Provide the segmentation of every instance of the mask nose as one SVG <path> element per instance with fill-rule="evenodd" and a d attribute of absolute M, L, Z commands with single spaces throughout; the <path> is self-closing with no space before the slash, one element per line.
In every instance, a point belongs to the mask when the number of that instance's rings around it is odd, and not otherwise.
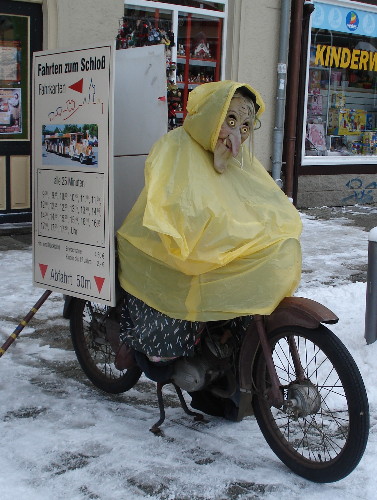
<path fill-rule="evenodd" d="M 232 153 L 233 157 L 235 157 L 238 155 L 241 144 L 241 133 L 239 128 L 232 130 L 232 131 L 229 135 L 229 140 L 230 138 Z"/>

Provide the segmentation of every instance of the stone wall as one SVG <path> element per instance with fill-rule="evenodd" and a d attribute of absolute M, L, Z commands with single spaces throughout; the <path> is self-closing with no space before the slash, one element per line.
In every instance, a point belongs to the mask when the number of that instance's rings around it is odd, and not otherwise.
<path fill-rule="evenodd" d="M 44 22 L 44 48 L 48 49 L 92 46 L 94 44 L 100 44 L 115 40 L 119 26 L 119 20 L 124 14 L 124 0 L 43 0 Z"/>
<path fill-rule="evenodd" d="M 275 121 L 275 112 L 278 50 L 280 31 L 280 16 L 281 0 L 229 0 L 228 7 L 228 42 L 227 49 L 226 78 L 248 83 L 260 92 L 266 105 L 266 110 L 261 117 L 261 128 L 255 132 L 254 150 L 256 155 L 267 170 L 271 171 L 272 166 L 271 161 L 273 132 Z"/>
<path fill-rule="evenodd" d="M 377 174 L 342 174 L 340 175 L 312 175 L 300 176 L 298 180 L 298 187 L 297 208 L 303 208 L 330 206 L 340 206 L 360 204 L 363 205 L 377 203 Z"/>

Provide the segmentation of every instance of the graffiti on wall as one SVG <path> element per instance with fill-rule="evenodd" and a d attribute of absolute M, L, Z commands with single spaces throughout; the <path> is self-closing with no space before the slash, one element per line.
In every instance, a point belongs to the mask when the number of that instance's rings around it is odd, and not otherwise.
<path fill-rule="evenodd" d="M 372 203 L 375 201 L 374 196 L 377 192 L 377 181 L 369 182 L 364 186 L 363 180 L 359 178 L 351 178 L 346 184 L 347 188 L 352 191 L 352 194 L 342 199 L 342 203 L 352 202 L 357 203 Z"/>

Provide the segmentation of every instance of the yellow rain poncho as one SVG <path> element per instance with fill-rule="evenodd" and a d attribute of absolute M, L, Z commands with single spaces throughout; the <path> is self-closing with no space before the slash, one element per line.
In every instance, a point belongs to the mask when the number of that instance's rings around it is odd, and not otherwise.
<path fill-rule="evenodd" d="M 291 295 L 299 283 L 301 266 L 300 240 L 301 222 L 297 211 L 244 143 L 237 158 L 232 158 L 223 174 L 217 173 L 213 166 L 213 151 L 232 96 L 238 87 L 245 86 L 255 94 L 259 107 L 258 116 L 265 109 L 260 95 L 248 85 L 229 81 L 199 85 L 190 95 L 184 125 L 163 136 L 152 148 L 145 165 L 145 188 L 118 232 L 119 277 L 122 288 L 169 317 L 193 321 L 206 321 L 227 319 L 250 314 L 270 314 L 285 296 Z"/>

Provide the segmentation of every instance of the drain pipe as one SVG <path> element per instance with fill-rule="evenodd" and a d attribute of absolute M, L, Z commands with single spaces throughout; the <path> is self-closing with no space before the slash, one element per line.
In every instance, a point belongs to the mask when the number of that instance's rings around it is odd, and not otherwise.
<path fill-rule="evenodd" d="M 277 84 L 276 103 L 275 124 L 273 132 L 272 170 L 272 177 L 280 188 L 284 185 L 281 179 L 283 144 L 286 95 L 287 67 L 288 51 L 290 15 L 291 0 L 281 0 L 280 32 L 279 41 L 279 48 L 277 68 Z"/>
<path fill-rule="evenodd" d="M 309 20 L 314 8 L 313 0 L 292 0 L 291 13 L 291 32 L 289 46 L 289 60 L 288 73 L 289 93 L 286 100 L 286 110 L 284 146 L 285 166 L 285 179 L 284 192 L 289 198 L 293 198 L 294 184 L 294 174 L 296 157 L 297 135 L 301 136 L 301 131 L 297 129 L 297 125 L 298 109 L 300 101 L 301 82 L 300 75 L 302 60 L 302 37 L 305 21 Z"/>

